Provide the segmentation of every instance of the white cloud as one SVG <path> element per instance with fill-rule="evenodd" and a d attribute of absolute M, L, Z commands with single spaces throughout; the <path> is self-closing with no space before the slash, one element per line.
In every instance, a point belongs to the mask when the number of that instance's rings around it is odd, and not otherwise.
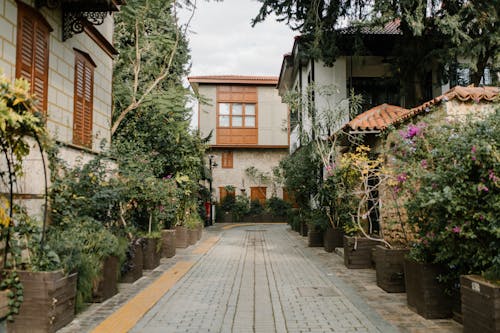
<path fill-rule="evenodd" d="M 191 24 L 189 38 L 189 45 L 191 50 L 192 66 L 190 75 L 219 75 L 223 74 L 242 75 L 279 75 L 283 55 L 291 50 L 293 43 L 293 37 L 296 33 L 291 31 L 284 23 L 277 22 L 271 17 L 252 28 L 251 20 L 258 12 L 260 3 L 250 0 L 226 0 L 221 2 L 205 1 L 198 0 L 198 6 Z M 180 13 L 180 22 L 186 22 L 189 14 L 185 11 Z"/>

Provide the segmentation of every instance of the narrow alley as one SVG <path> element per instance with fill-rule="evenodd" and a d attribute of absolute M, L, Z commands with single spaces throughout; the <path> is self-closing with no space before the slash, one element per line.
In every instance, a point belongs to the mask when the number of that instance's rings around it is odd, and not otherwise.
<path fill-rule="evenodd" d="M 165 332 L 381 332 L 460 332 L 461 326 L 450 320 L 426 320 L 407 309 L 404 294 L 387 294 L 375 285 L 374 270 L 351 270 L 348 277 L 342 277 L 346 270 L 339 255 L 325 252 L 321 249 L 309 248 L 301 236 L 291 232 L 288 226 L 282 224 L 220 225 L 209 228 L 199 246 L 184 250 L 174 259 L 165 259 L 159 268 L 130 286 L 122 285 L 123 292 L 104 303 L 90 308 L 58 333 L 81 332 L 125 332 L 142 333 Z M 171 288 L 163 292 L 157 291 L 169 284 Z M 156 304 L 148 309 L 147 304 L 156 303 Z"/>

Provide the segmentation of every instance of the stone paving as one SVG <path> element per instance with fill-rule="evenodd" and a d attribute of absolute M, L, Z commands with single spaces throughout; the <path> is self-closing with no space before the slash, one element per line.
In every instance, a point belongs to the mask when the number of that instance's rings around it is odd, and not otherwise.
<path fill-rule="evenodd" d="M 206 229 L 205 237 L 212 235 L 221 235 L 219 242 L 206 254 L 196 255 L 196 249 L 191 248 L 180 250 L 174 258 L 162 260 L 162 265 L 134 284 L 122 285 L 120 294 L 101 304 L 93 305 L 58 333 L 89 332 L 100 322 L 180 260 L 196 260 L 192 269 L 172 288 L 159 301 L 137 324 L 131 333 L 180 332 L 380 332 L 435 333 L 439 332 L 456 333 L 461 332 L 461 325 L 449 320 L 425 320 L 407 308 L 405 294 L 387 294 L 376 286 L 374 270 L 347 270 L 338 254 L 324 252 L 322 248 L 307 248 L 306 239 L 291 231 L 287 225 L 264 225 L 242 226 L 222 231 L 220 225 Z"/>

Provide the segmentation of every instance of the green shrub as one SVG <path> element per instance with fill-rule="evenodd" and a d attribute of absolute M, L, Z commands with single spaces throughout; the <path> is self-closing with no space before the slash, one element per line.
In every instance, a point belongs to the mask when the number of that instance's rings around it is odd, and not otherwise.
<path fill-rule="evenodd" d="M 268 209 L 271 213 L 273 216 L 282 217 L 286 217 L 291 209 L 292 208 L 291 204 L 277 197 L 272 197 L 267 200 L 266 205 Z"/>
<path fill-rule="evenodd" d="M 410 254 L 414 259 L 425 262 L 440 263 L 448 267 L 447 273 L 442 276 L 442 280 L 447 281 L 450 288 L 457 285 L 459 276 L 463 274 L 482 274 L 495 281 L 500 281 L 500 253 L 497 248 L 500 237 L 500 150 L 500 110 L 483 120 L 440 124 L 436 125 L 431 121 L 408 125 L 400 134 L 402 140 L 393 147 L 401 167 L 401 172 L 398 177 L 399 187 L 410 194 L 405 206 L 407 210 L 410 223 L 418 228 L 418 240 L 413 245 Z"/>
<path fill-rule="evenodd" d="M 248 215 L 259 215 L 263 213 L 264 211 L 264 207 L 258 199 L 255 199 L 250 202 L 250 208 L 248 212 Z"/>

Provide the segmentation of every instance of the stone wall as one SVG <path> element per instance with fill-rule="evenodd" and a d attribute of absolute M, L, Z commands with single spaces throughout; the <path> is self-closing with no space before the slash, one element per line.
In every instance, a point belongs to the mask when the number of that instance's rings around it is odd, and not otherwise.
<path fill-rule="evenodd" d="M 214 190 L 214 195 L 218 202 L 220 197 L 219 187 L 224 187 L 230 185 L 236 187 L 236 195 L 243 194 L 250 196 L 250 188 L 258 186 L 267 186 L 266 194 L 269 199 L 273 194 L 273 183 L 263 184 L 247 176 L 245 170 L 250 167 L 254 167 L 261 172 L 271 173 L 273 167 L 278 166 L 281 159 L 288 155 L 288 149 L 231 149 L 233 152 L 233 168 L 221 168 L 221 156 L 223 151 L 228 151 L 228 149 L 212 149 L 212 153 L 215 157 L 215 162 L 219 165 L 212 170 L 213 176 L 213 181 L 212 185 Z M 275 187 L 277 197 L 282 198 L 282 185 L 279 185 Z"/>

